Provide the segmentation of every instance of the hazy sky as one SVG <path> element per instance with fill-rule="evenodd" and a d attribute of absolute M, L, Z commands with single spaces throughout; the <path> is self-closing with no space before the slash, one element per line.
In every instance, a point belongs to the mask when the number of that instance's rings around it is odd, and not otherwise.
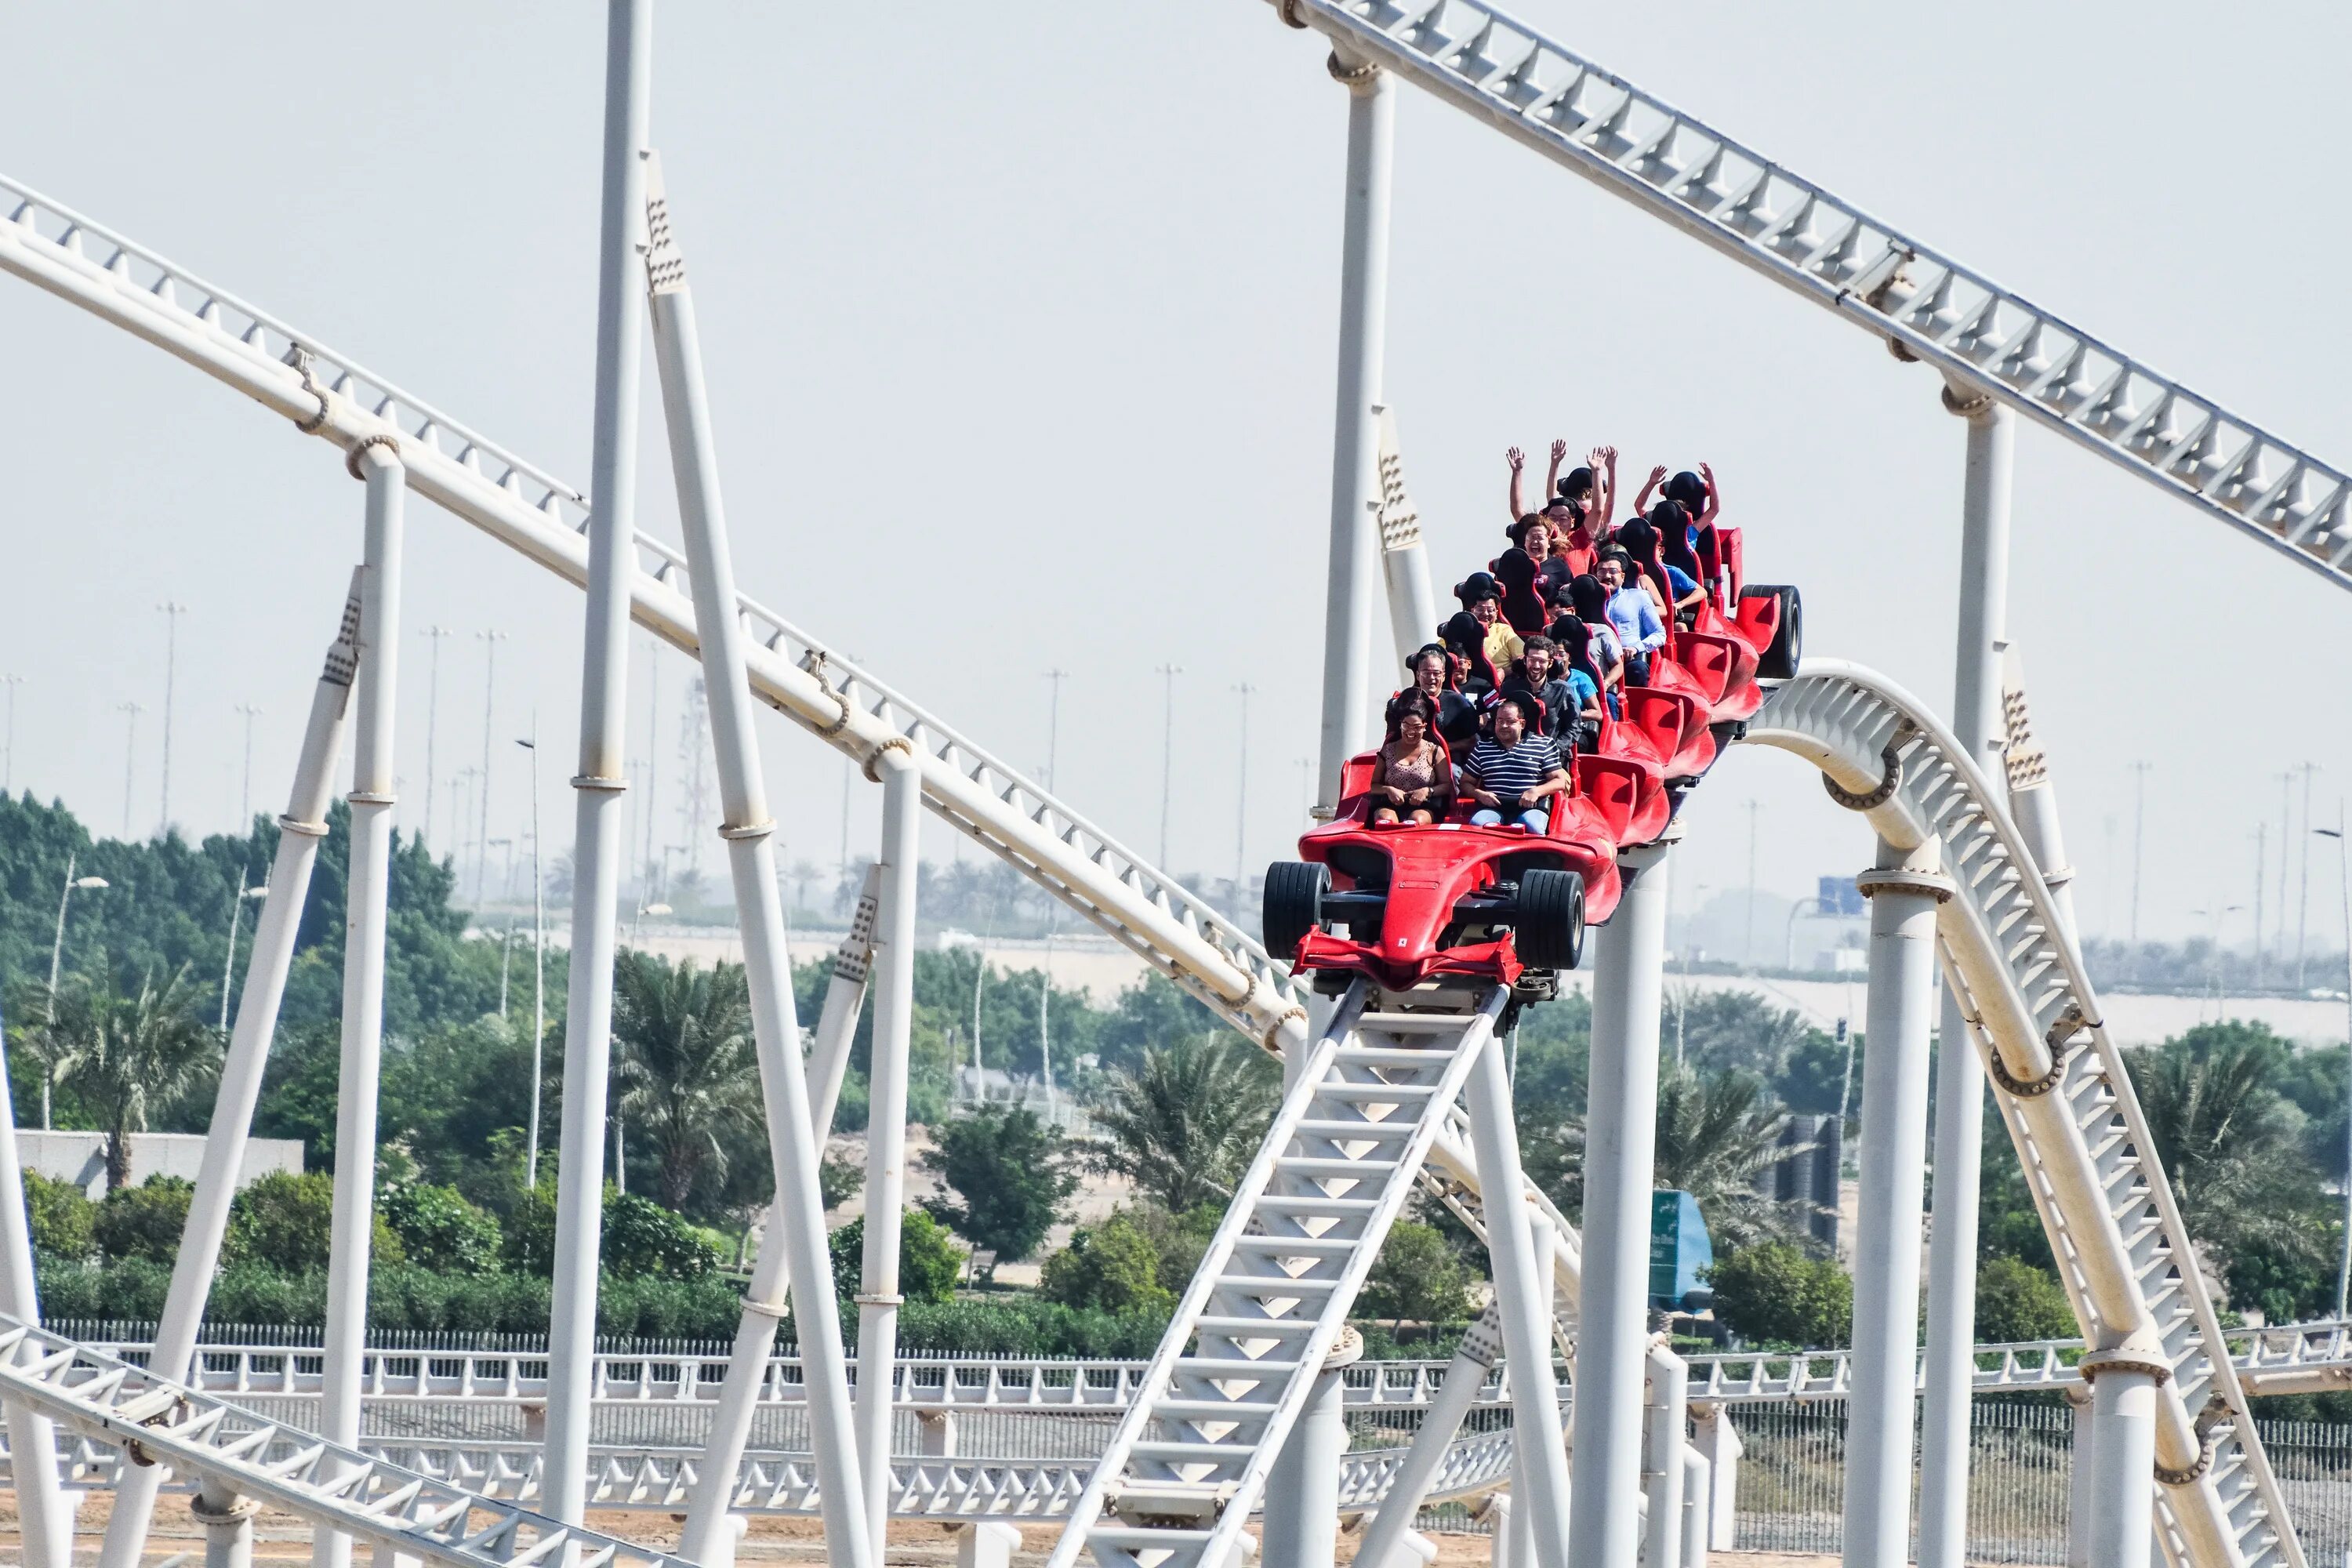
<path fill-rule="evenodd" d="M 1019 763 L 1045 760 L 1049 668 L 1066 667 L 1058 781 L 1072 802 L 1149 853 L 1160 835 L 1160 689 L 1153 667 L 1178 663 L 1173 862 L 1223 876 L 1234 866 L 1241 681 L 1250 681 L 1248 861 L 1282 854 L 1299 822 L 1318 680 L 1345 106 L 1316 38 L 1284 29 L 1260 0 L 1101 5 L 665 6 L 656 16 L 654 127 L 696 287 L 742 584 Z M 2218 34 L 2206 6 L 1993 0 L 1952 21 L 1858 5 L 1522 4 L 1551 34 L 2291 438 L 2346 462 L 2347 380 L 2326 369 L 2349 308 L 2326 279 L 2348 220 L 2326 183 L 2351 113 L 2335 79 L 2352 23 L 2326 7 L 2253 3 Z M 92 0 L 0 14 L 0 169 L 148 244 L 584 487 L 588 465 L 602 5 L 221 6 L 193 14 Z M 1948 703 L 1962 436 L 1929 371 L 1411 89 L 1400 106 L 1388 385 L 1442 584 L 1500 549 L 1504 446 L 1613 441 L 1631 471 L 1712 461 L 1759 577 L 1803 585 L 1811 652 L 1854 658 Z M 21 673 L 13 783 L 64 798 L 107 833 L 123 827 L 125 701 L 142 702 L 130 826 L 156 824 L 165 598 L 183 601 L 173 813 L 192 832 L 224 829 L 238 814 L 239 703 L 256 703 L 256 806 L 278 809 L 310 684 L 357 548 L 362 495 L 332 451 L 165 356 L 15 279 L 0 279 L 0 449 L 10 569 L 0 576 L 0 669 Z M 2252 899 L 2256 825 L 2279 847 L 2280 773 L 2309 759 L 2323 822 L 2352 779 L 2335 687 L 2350 606 L 2336 590 L 2051 435 L 2020 429 L 2011 635 L 2024 655 L 2095 934 L 2128 919 L 2135 761 L 2148 761 L 2142 932 L 2179 936 Z M 551 578 L 425 506 L 414 508 L 402 685 L 404 820 L 423 821 L 429 626 L 443 625 L 436 838 L 449 839 L 446 777 L 483 754 L 483 628 L 513 634 L 499 649 L 490 834 L 510 837 L 528 818 L 520 751 L 534 704 L 551 754 L 542 797 L 551 850 L 567 847 L 581 601 Z M 1759 880 L 1789 895 L 1866 862 L 1862 833 L 1788 757 L 1736 751 L 1693 803 L 1685 889 L 1745 885 L 1754 798 Z M 779 720 L 767 744 L 794 859 L 838 856 L 844 763 Z M 656 843 L 676 843 L 682 658 L 662 654 Z M 674 538 L 668 470 L 649 416 L 640 517 Z M 2338 931 L 2332 857 L 2311 878 L 2314 933 Z M 858 782 L 852 852 L 871 845 L 876 791 Z M 646 752 L 645 639 L 636 638 L 635 756 Z"/>

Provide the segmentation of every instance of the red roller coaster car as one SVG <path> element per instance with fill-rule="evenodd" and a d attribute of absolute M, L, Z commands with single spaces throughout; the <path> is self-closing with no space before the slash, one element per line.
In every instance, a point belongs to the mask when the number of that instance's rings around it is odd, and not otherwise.
<path fill-rule="evenodd" d="M 1264 886 L 1263 932 L 1268 950 L 1328 987 L 1360 973 L 1391 993 L 1462 980 L 1509 985 L 1524 1000 L 1552 994 L 1558 973 L 1579 966 L 1587 922 L 1606 922 L 1622 896 L 1618 851 L 1662 834 L 1679 801 L 1764 699 L 1759 682 L 1792 677 L 1801 654 L 1801 601 L 1793 587 L 1740 587 L 1733 578 L 1728 616 L 1712 605 L 1653 658 L 1652 687 L 1626 691 L 1625 718 L 1605 724 L 1597 752 L 1571 759 L 1570 790 L 1555 796 L 1548 831 L 1472 825 L 1466 799 L 1433 826 L 1371 824 L 1371 752 L 1347 762 L 1336 820 L 1311 829 L 1299 839 L 1300 859 L 1270 865 Z"/>

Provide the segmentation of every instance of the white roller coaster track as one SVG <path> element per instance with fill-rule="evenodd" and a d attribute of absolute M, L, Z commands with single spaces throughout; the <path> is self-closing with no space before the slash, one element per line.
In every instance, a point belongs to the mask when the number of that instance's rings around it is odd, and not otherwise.
<path fill-rule="evenodd" d="M 2047 887 L 1998 803 L 2001 799 L 1945 727 L 1901 689 L 1858 667 L 1819 660 L 1774 694 L 1751 722 L 1748 740 L 1798 752 L 1821 767 L 1828 781 L 1866 803 L 1870 824 L 1886 842 L 1905 850 L 1936 838 L 1958 891 L 1937 912 L 1946 981 L 1958 988 L 2080 1321 L 2096 1347 L 2131 1346 L 2158 1356 L 2168 1373 L 2158 1391 L 2157 1517 L 2168 1558 L 2212 1568 L 2241 1563 L 2303 1568 L 2303 1559 L 2180 1217 L 2135 1096 L 2076 954 L 2063 937 Z"/>
<path fill-rule="evenodd" d="M 2352 478 L 2328 464 L 1649 93 L 1482 0 L 1273 0 L 1284 16 L 1327 35 L 1350 55 L 1388 68 L 1599 185 L 1965 384 L 2009 405 L 2346 588 L 2352 582 Z"/>

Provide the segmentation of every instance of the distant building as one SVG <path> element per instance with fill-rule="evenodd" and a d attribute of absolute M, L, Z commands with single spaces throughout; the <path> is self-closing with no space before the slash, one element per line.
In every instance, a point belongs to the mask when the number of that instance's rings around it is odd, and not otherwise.
<path fill-rule="evenodd" d="M 23 1165 L 50 1179 L 73 1183 L 95 1200 L 105 1194 L 104 1134 L 96 1131 L 18 1130 L 16 1135 Z M 131 1181 L 134 1185 L 157 1173 L 194 1182 L 199 1172 L 206 1134 L 139 1133 L 131 1135 Z M 304 1145 L 300 1140 L 249 1138 L 236 1184 L 241 1189 L 261 1177 L 273 1173 L 302 1173 Z"/>

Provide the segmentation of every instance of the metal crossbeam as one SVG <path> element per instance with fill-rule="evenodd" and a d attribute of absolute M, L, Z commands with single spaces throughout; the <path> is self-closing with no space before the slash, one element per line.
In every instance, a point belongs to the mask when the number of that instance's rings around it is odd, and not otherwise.
<path fill-rule="evenodd" d="M 1638 87 L 1483 0 L 1276 0 L 1285 14 L 1328 36 L 1349 54 L 1386 68 L 1614 194 L 1968 385 L 1994 397 L 2344 588 L 2352 586 L 2352 479 L 2327 463 Z"/>
<path fill-rule="evenodd" d="M 182 1479 L 200 1478 L 379 1548 L 455 1568 L 509 1568 L 517 1563 L 568 1568 L 685 1568 L 684 1560 L 599 1532 L 577 1528 L 385 1462 L 361 1450 L 342 1447 L 7 1317 L 0 1316 L 0 1388 L 10 1401 L 38 1410 L 67 1431 L 121 1450 L 135 1464 L 166 1464 Z"/>

